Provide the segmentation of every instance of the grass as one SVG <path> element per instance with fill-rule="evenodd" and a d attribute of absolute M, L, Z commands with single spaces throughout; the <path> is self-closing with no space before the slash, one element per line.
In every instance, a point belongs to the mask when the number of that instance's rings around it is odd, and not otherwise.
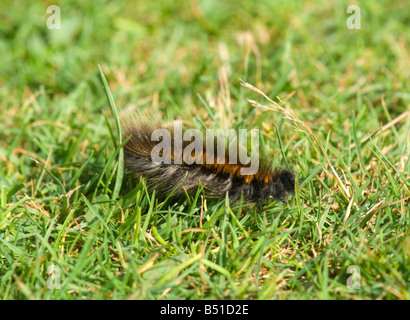
<path fill-rule="evenodd" d="M 128 2 L 36 1 L 18 5 L 7 0 L 0 3 L 0 55 L 0 284 L 0 299 L 410 299 L 409 236 L 410 98 L 409 13 L 407 1 L 358 2 L 361 12 L 361 30 L 349 30 L 346 26 L 347 2 L 301 3 L 297 1 L 251 3 L 234 1 L 178 2 L 160 1 Z M 115 113 L 131 105 L 160 114 L 166 123 L 178 119 L 193 127 L 260 128 L 263 149 L 278 165 L 293 167 L 298 176 L 297 193 L 285 204 L 272 202 L 262 209 L 242 203 L 216 202 L 204 198 L 201 191 L 181 202 L 171 199 L 160 201 L 147 191 L 145 181 L 134 181 L 122 171 L 122 143 Z M 61 7 L 62 30 L 46 29 L 47 7 L 55 3 Z M 360 289 L 348 289 L 349 266 L 357 266 L 360 271 Z M 56 284 L 59 278 L 60 288 L 50 289 L 47 283 Z M 240 79 L 261 91 L 242 86 Z"/>

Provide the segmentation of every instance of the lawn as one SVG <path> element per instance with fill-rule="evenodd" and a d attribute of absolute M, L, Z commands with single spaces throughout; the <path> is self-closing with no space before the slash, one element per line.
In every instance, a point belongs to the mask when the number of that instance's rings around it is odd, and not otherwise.
<path fill-rule="evenodd" d="M 410 299 L 410 174 L 410 7 L 407 1 L 310 2 L 290 1 L 104 1 L 2 1 L 0 10 L 0 299 Z M 176 119 L 193 128 L 260 129 L 261 152 L 278 166 L 296 171 L 296 192 L 284 204 L 273 200 L 262 207 L 244 202 L 217 201 L 206 197 L 201 189 L 183 199 L 161 199 L 147 189 L 146 180 L 136 180 L 124 169 L 117 114 L 133 108 L 150 112 L 169 125 Z M 360 29 L 350 29 L 347 22 L 352 13 L 346 11 L 351 3 L 360 7 Z M 53 29 L 47 8 L 52 5 L 60 7 L 61 29 Z"/>

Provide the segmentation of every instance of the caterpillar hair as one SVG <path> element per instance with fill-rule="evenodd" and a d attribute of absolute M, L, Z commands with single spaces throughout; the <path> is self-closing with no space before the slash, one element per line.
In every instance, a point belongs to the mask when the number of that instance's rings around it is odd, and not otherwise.
<path fill-rule="evenodd" d="M 155 125 L 146 120 L 143 116 L 133 117 L 128 113 L 122 115 L 121 123 L 124 140 L 129 138 L 124 147 L 124 157 L 125 165 L 129 173 L 136 177 L 146 177 L 149 190 L 155 190 L 162 195 L 167 195 L 173 192 L 173 196 L 181 196 L 186 193 L 191 194 L 195 193 L 200 185 L 203 186 L 206 196 L 223 199 L 228 194 L 229 199 L 233 202 L 243 197 L 246 201 L 260 205 L 272 198 L 285 203 L 286 196 L 294 192 L 295 184 L 295 174 L 290 170 L 273 168 L 271 161 L 262 158 L 261 154 L 258 159 L 259 163 L 257 172 L 249 175 L 241 175 L 241 169 L 247 167 L 241 164 L 230 164 L 227 154 L 224 161 L 209 160 L 204 142 L 202 149 L 194 153 L 188 152 L 194 159 L 202 159 L 201 163 L 189 161 L 185 158 L 178 164 L 173 156 L 171 163 L 161 163 L 152 159 L 152 152 L 160 139 L 153 139 L 154 130 L 165 127 L 159 125 Z M 175 138 L 175 130 L 170 130 L 169 149 L 173 155 L 177 152 L 183 153 L 189 145 L 185 142 L 179 145 Z M 161 151 L 162 156 L 167 152 Z"/>

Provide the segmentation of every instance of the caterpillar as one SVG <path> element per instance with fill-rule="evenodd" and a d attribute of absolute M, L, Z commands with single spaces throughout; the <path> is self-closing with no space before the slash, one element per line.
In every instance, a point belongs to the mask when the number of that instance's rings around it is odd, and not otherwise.
<path fill-rule="evenodd" d="M 176 125 L 170 131 L 160 124 L 147 121 L 143 116 L 133 117 L 128 114 L 121 116 L 121 124 L 124 139 L 129 139 L 124 146 L 124 161 L 127 171 L 134 176 L 147 178 L 148 187 L 162 195 L 182 196 L 186 193 L 191 194 L 195 193 L 201 184 L 207 196 L 220 199 L 225 198 L 227 194 L 231 202 L 236 201 L 242 197 L 246 201 L 260 205 L 265 203 L 272 198 L 278 201 L 286 202 L 286 195 L 294 193 L 295 186 L 295 174 L 290 170 L 278 168 L 273 168 L 272 163 L 257 153 L 256 165 L 257 171 L 246 174 L 242 173 L 250 168 L 249 164 L 232 163 L 230 156 L 239 155 L 238 147 L 231 144 L 226 147 L 222 155 L 215 155 L 211 152 L 220 151 L 217 137 L 202 139 L 192 147 L 192 141 L 179 141 L 178 138 L 188 136 L 196 138 L 197 136 L 188 130 L 178 132 Z M 160 161 L 153 156 L 156 151 Z M 157 147 L 161 144 L 161 148 Z"/>

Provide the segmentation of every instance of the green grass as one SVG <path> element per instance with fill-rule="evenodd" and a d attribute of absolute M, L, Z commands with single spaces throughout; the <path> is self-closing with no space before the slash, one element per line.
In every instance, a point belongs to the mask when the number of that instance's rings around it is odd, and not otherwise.
<path fill-rule="evenodd" d="M 410 299 L 409 230 L 410 104 L 409 7 L 406 1 L 361 1 L 361 30 L 349 30 L 346 25 L 348 3 L 281 1 L 277 2 L 219 1 L 189 2 L 153 1 L 134 2 L 28 1 L 24 4 L 6 0 L 0 3 L 0 298 L 5 299 Z M 272 203 L 262 209 L 246 204 L 232 204 L 204 199 L 201 191 L 183 201 L 160 201 L 147 191 L 145 181 L 134 181 L 122 171 L 122 143 L 118 138 L 114 101 L 119 112 L 132 105 L 159 115 L 167 122 L 178 119 L 193 127 L 260 128 L 265 152 L 277 165 L 293 167 L 298 176 L 297 192 L 286 204 Z M 296 116 L 310 126 L 315 137 L 295 129 L 282 113 L 253 107 L 247 98 L 269 107 L 268 100 L 241 85 L 240 79 L 259 88 L 275 101 L 286 100 Z M 62 30 L 46 29 L 47 7 L 52 4 L 61 6 Z M 350 275 L 346 270 L 353 265 L 360 267 L 360 289 L 349 289 L 346 284 Z M 49 289 L 46 284 L 57 275 L 46 272 L 53 265 L 60 269 L 60 289 Z M 103 84 L 98 64 L 105 75 L 111 91 Z M 332 167 L 340 178 L 338 183 Z"/>

